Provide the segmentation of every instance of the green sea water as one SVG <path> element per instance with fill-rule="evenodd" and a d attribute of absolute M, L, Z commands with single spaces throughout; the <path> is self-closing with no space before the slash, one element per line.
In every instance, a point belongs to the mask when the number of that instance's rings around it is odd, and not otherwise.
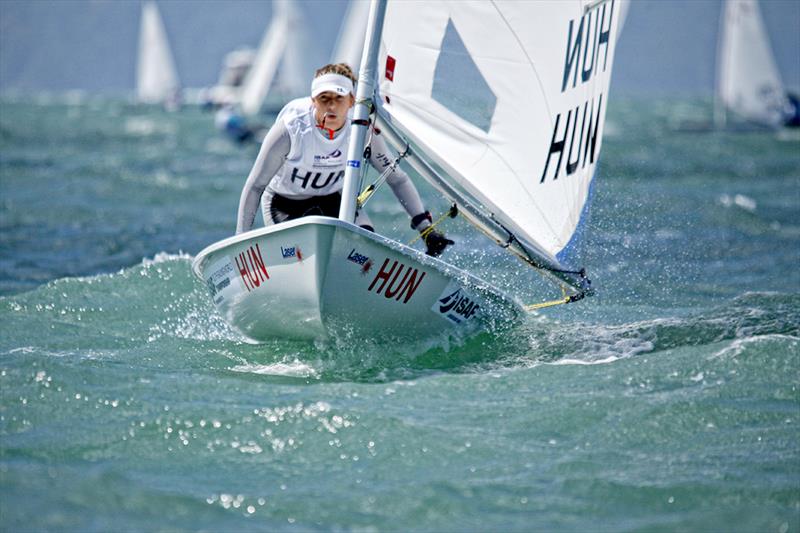
<path fill-rule="evenodd" d="M 235 146 L 214 132 L 212 116 L 191 108 L 170 114 L 117 100 L 6 98 L 0 102 L 0 531 L 405 531 L 800 531 L 800 137 L 789 132 L 681 132 L 680 119 L 710 115 L 709 102 L 689 100 L 613 100 L 581 254 L 598 294 L 575 304 L 547 310 L 456 344 L 388 344 L 344 336 L 316 343 L 279 340 L 252 345 L 226 326 L 189 268 L 194 253 L 233 232 L 239 192 L 258 148 Z M 457 220 L 444 228 L 457 243 L 446 258 L 529 303 L 553 296 L 533 274 Z M 413 237 L 406 215 L 388 191 L 380 191 L 368 208 L 378 230 L 406 241 Z M 419 181 L 426 204 L 440 214 L 448 206 Z"/>

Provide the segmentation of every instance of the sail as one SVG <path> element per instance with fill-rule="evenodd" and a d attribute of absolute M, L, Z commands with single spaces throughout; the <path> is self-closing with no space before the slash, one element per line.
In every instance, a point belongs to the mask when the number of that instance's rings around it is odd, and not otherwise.
<path fill-rule="evenodd" d="M 175 98 L 180 86 L 174 62 L 163 23 L 157 5 L 152 1 L 145 1 L 142 7 L 137 72 L 137 96 L 140 101 L 146 103 L 165 103 Z"/>
<path fill-rule="evenodd" d="M 728 0 L 723 4 L 718 52 L 718 74 L 716 94 L 717 118 L 719 123 L 723 110 L 728 110 L 745 119 L 767 125 L 776 126 L 781 123 L 787 100 L 781 79 L 772 52 L 757 0 Z"/>
<path fill-rule="evenodd" d="M 331 59 L 331 63 L 346 63 L 357 73 L 361 59 L 370 4 L 367 0 L 350 0 L 347 11 L 343 20 Z"/>
<path fill-rule="evenodd" d="M 265 32 L 251 68 L 243 81 L 239 101 L 241 111 L 246 115 L 256 115 L 271 94 L 276 94 L 283 99 L 295 98 L 307 93 L 315 68 L 312 57 L 315 47 L 307 32 L 308 23 L 304 19 L 300 7 L 292 0 L 273 0 L 273 17 Z"/>
<path fill-rule="evenodd" d="M 388 2 L 379 57 L 381 105 L 392 124 L 405 134 L 469 196 L 506 229 L 548 259 L 556 261 L 578 229 L 600 152 L 616 40 L 620 0 L 594 1 L 585 0 L 464 2 L 401 1 Z"/>
<path fill-rule="evenodd" d="M 263 37 L 253 63 L 242 84 L 240 96 L 240 104 L 242 112 L 247 115 L 254 115 L 259 112 L 272 84 L 287 45 L 287 38 L 289 31 L 289 19 L 285 4 L 273 2 L 273 17 Z"/>
<path fill-rule="evenodd" d="M 278 71 L 277 84 L 277 90 L 283 100 L 307 95 L 310 89 L 310 84 L 317 66 L 315 55 L 316 45 L 308 31 L 309 23 L 304 16 L 299 2 L 283 0 L 284 4 L 282 8 L 288 21 L 288 26 L 291 30 L 288 35 L 286 48 Z"/>

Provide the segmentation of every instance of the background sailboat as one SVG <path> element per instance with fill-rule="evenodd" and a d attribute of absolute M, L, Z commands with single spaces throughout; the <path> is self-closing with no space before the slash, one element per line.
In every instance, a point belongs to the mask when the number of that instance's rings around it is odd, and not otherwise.
<path fill-rule="evenodd" d="M 174 107 L 180 103 L 180 84 L 165 28 L 155 1 L 147 1 L 142 4 L 137 71 L 137 97 L 140 102 L 150 104 L 163 104 L 169 107 Z"/>
<path fill-rule="evenodd" d="M 331 59 L 331 63 L 347 63 L 356 73 L 359 68 L 363 49 L 370 4 L 367 0 L 351 0 L 341 26 L 339 32 Z"/>
<path fill-rule="evenodd" d="M 300 7 L 292 0 L 273 0 L 273 18 L 266 30 L 252 64 L 243 81 L 239 101 L 240 111 L 247 116 L 256 116 L 271 99 L 275 111 L 289 100 L 307 94 L 309 80 L 313 75 L 315 66 L 312 55 L 313 46 L 306 31 L 307 26 Z"/>
<path fill-rule="evenodd" d="M 724 127 L 730 114 L 742 120 L 768 127 L 780 127 L 796 110 L 788 98 L 778 70 L 757 0 L 725 0 L 721 14 L 717 58 L 717 77 L 714 118 L 717 127 Z"/>
<path fill-rule="evenodd" d="M 242 84 L 253 63 L 256 51 L 250 48 L 243 47 L 226 53 L 216 86 L 205 90 L 200 99 L 202 105 L 212 106 L 234 105 L 238 102 Z"/>
<path fill-rule="evenodd" d="M 250 63 L 235 71 L 229 69 L 225 72 L 239 75 L 226 77 L 236 79 L 236 84 L 220 85 L 211 89 L 209 104 L 218 108 L 215 114 L 215 126 L 238 142 L 254 141 L 259 142 L 266 132 L 266 127 L 257 119 L 262 112 L 274 115 L 290 100 L 308 93 L 308 82 L 313 76 L 314 68 L 313 47 L 306 30 L 307 26 L 300 7 L 292 0 L 274 0 L 272 18 L 255 53 L 246 57 Z"/>
<path fill-rule="evenodd" d="M 279 66 L 288 46 L 287 42 L 291 23 L 290 19 L 293 8 L 288 1 L 273 1 L 273 17 L 265 32 L 252 64 L 243 81 L 240 93 L 239 106 L 242 113 L 246 115 L 256 115 L 260 111 L 264 101 L 271 88 Z"/>

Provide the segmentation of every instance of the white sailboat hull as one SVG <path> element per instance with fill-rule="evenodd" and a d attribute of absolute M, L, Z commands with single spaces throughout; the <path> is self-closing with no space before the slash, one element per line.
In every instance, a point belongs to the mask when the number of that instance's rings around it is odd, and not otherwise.
<path fill-rule="evenodd" d="M 495 288 L 466 272 L 391 240 L 340 220 L 326 217 L 307 217 L 249 232 L 215 243 L 199 253 L 193 263 L 193 271 L 208 286 L 217 309 L 227 322 L 249 338 L 262 342 L 274 337 L 309 339 L 320 339 L 339 333 L 369 337 L 408 337 L 420 339 L 446 334 L 467 335 L 515 319 L 522 311 L 520 306 Z"/>

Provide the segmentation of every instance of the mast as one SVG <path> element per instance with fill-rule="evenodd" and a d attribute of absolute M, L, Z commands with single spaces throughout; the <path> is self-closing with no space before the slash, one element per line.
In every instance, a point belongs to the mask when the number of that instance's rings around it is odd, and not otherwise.
<path fill-rule="evenodd" d="M 376 72 L 376 67 L 381 35 L 386 8 L 386 0 L 372 0 L 367 26 L 366 37 L 356 91 L 356 97 L 347 155 L 347 166 L 345 172 L 339 218 L 348 222 L 354 222 L 356 209 L 361 164 L 365 141 L 369 126 L 369 116 L 377 77 Z"/>

